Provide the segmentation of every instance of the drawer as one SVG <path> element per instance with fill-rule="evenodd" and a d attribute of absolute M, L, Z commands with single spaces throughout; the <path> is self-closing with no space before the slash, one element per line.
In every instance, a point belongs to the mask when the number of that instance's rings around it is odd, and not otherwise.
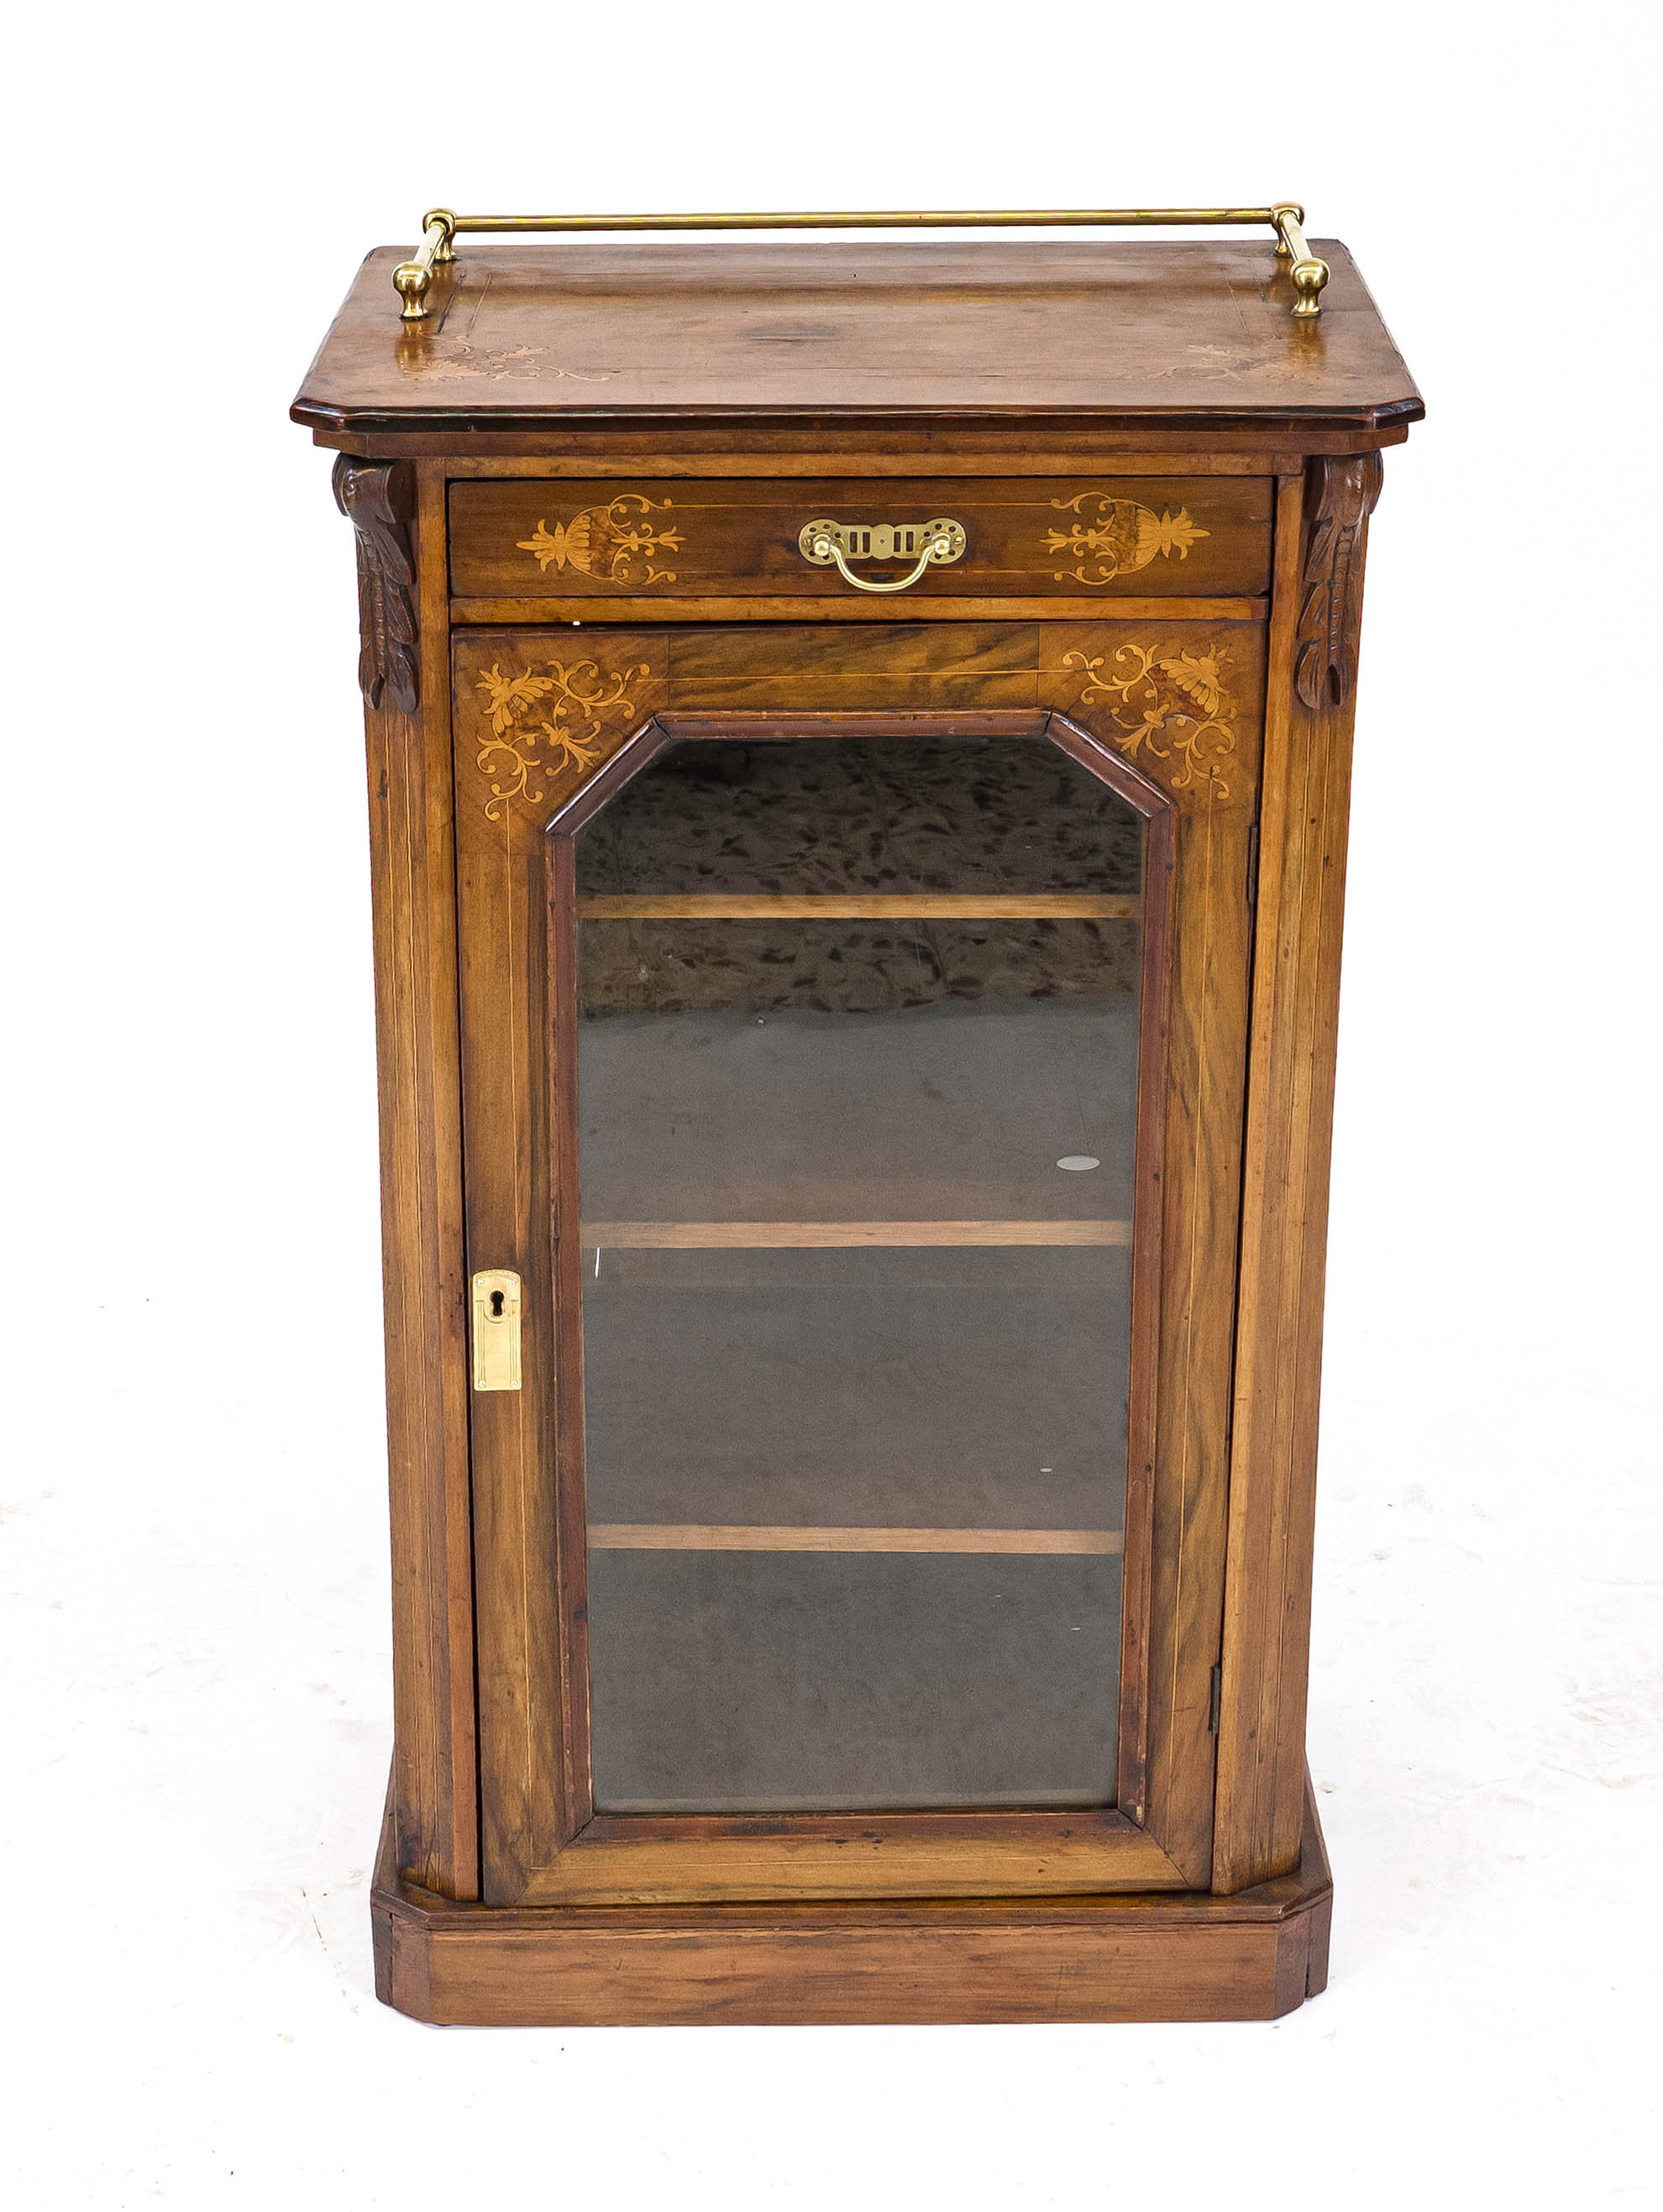
<path fill-rule="evenodd" d="M 894 605 L 931 600 L 1255 596 L 1270 588 L 1272 478 L 1059 478 L 1026 479 L 576 482 L 525 478 L 455 483 L 450 489 L 450 587 L 457 598 L 499 600 L 728 598 L 874 599 L 836 568 L 807 558 L 801 539 L 812 521 L 839 524 L 845 560 L 862 581 L 897 580 L 914 569 L 924 524 L 947 520 L 962 526 L 963 552 L 947 564 L 929 563 Z"/>

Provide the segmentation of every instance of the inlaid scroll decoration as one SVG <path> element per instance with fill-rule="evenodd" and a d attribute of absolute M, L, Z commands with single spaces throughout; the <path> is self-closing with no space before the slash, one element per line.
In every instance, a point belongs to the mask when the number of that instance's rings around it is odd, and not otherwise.
<path fill-rule="evenodd" d="M 1228 800 L 1231 790 L 1222 766 L 1236 750 L 1235 709 L 1226 690 L 1231 648 L 1210 643 L 1197 652 L 1183 649 L 1158 659 L 1159 647 L 1119 646 L 1111 656 L 1072 651 L 1063 656 L 1063 665 L 1080 668 L 1086 678 L 1080 703 L 1112 701 L 1109 716 L 1115 744 L 1135 762 L 1142 751 L 1160 761 L 1177 760 L 1170 786 L 1176 791 L 1206 783 L 1215 800 Z"/>
<path fill-rule="evenodd" d="M 516 543 L 516 549 L 533 554 L 544 574 L 570 568 L 581 574 L 634 587 L 677 580 L 675 569 L 654 568 L 654 558 L 663 551 L 679 552 L 684 544 L 675 523 L 655 522 L 649 518 L 672 511 L 673 501 L 655 501 L 640 494 L 624 494 L 606 503 L 582 510 L 568 523 L 556 523 L 552 530 L 541 519 L 532 538 Z"/>
<path fill-rule="evenodd" d="M 594 661 L 575 663 L 545 662 L 545 674 L 532 670 L 504 676 L 496 662 L 476 680 L 484 696 L 491 734 L 482 741 L 475 760 L 481 773 L 494 779 L 483 811 L 489 821 L 501 821 L 505 803 L 518 797 L 536 805 L 546 795 L 541 786 L 532 788 L 532 776 L 542 774 L 556 779 L 570 771 L 585 772 L 599 762 L 606 734 L 599 717 L 617 708 L 627 720 L 632 714 L 630 687 L 650 672 L 645 662 L 603 678 Z M 533 724 L 525 718 L 538 711 L 543 717 Z"/>
<path fill-rule="evenodd" d="M 369 708 L 378 708 L 386 691 L 400 714 L 413 714 L 420 699 L 415 562 L 408 529 L 414 513 L 414 480 L 407 464 L 368 463 L 341 453 L 335 463 L 331 483 L 338 508 L 353 524 L 356 552 L 361 641 L 358 677 L 362 694 Z"/>
<path fill-rule="evenodd" d="M 1101 586 L 1175 552 L 1182 561 L 1193 544 L 1212 534 L 1192 522 L 1185 508 L 1159 513 L 1132 500 L 1082 492 L 1069 499 L 1051 499 L 1051 507 L 1076 515 L 1075 522 L 1047 532 L 1046 549 L 1049 553 L 1075 560 L 1076 567 L 1053 571 L 1053 581 L 1072 580 L 1089 587 Z"/>
<path fill-rule="evenodd" d="M 1313 464 L 1318 490 L 1303 574 L 1307 590 L 1298 624 L 1295 689 L 1300 700 L 1313 711 L 1345 703 L 1355 684 L 1368 517 L 1379 500 L 1383 471 L 1379 453 L 1358 456 L 1325 458 Z"/>

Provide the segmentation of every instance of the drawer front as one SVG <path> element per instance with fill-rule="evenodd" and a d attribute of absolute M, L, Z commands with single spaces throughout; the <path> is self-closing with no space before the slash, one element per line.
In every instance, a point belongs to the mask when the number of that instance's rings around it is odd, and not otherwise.
<path fill-rule="evenodd" d="M 451 589 L 458 598 L 503 600 L 716 597 L 872 599 L 836 568 L 810 561 L 800 542 L 806 526 L 820 520 L 843 525 L 849 566 L 863 582 L 894 581 L 911 573 L 923 524 L 949 519 L 963 526 L 965 551 L 948 565 L 931 564 L 889 603 L 901 608 L 930 599 L 1252 596 L 1269 590 L 1273 480 L 1269 478 L 1100 478 L 667 482 L 504 479 L 453 483 L 450 494 Z"/>

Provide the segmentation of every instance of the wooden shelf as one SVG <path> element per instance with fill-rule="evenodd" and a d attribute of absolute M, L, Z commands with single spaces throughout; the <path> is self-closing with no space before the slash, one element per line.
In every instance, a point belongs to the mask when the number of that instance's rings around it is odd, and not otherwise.
<path fill-rule="evenodd" d="M 1123 1530 L 717 1524 L 595 1523 L 588 1528 L 591 1549 L 662 1551 L 862 1553 L 1118 1555 L 1124 1548 Z"/>
<path fill-rule="evenodd" d="M 1142 905 L 1139 896 L 1075 893 L 1036 894 L 945 894 L 924 893 L 896 895 L 580 895 L 577 900 L 578 916 L 588 920 L 912 920 L 935 918 L 980 919 L 1137 920 Z"/>
<path fill-rule="evenodd" d="M 637 1249 L 972 1247 L 984 1246 L 1129 1247 L 1133 1230 L 1130 1221 L 1076 1219 L 999 1219 L 992 1220 L 819 1221 L 597 1221 L 581 1224 L 580 1243 L 584 1249 Z"/>

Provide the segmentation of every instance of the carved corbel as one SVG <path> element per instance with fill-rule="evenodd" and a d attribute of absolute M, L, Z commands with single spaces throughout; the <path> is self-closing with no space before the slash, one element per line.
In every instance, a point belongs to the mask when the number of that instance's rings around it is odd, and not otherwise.
<path fill-rule="evenodd" d="M 1316 497 L 1303 573 L 1307 592 L 1299 623 L 1295 687 L 1300 700 L 1313 712 L 1343 704 L 1351 695 L 1355 682 L 1368 518 L 1378 501 L 1383 478 L 1380 454 L 1321 458 L 1310 465 Z"/>
<path fill-rule="evenodd" d="M 378 708 L 385 690 L 399 713 L 413 714 L 419 698 L 416 573 L 409 529 L 415 507 L 413 475 L 407 464 L 366 462 L 342 453 L 336 460 L 332 480 L 337 504 L 354 526 L 356 549 L 361 638 L 358 683 L 367 706 Z"/>

